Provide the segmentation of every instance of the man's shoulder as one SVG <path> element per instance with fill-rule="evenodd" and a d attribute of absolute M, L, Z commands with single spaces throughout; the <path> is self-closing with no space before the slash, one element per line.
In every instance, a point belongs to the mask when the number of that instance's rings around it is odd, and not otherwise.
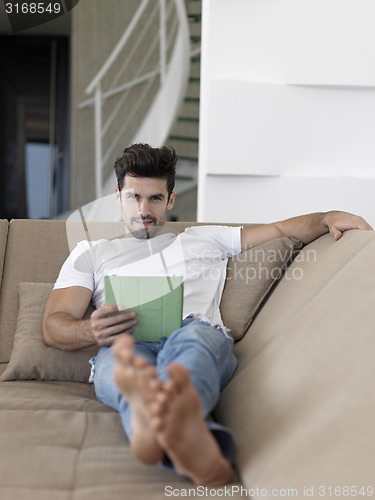
<path fill-rule="evenodd" d="M 77 242 L 76 247 L 72 250 L 75 251 L 98 250 L 109 249 L 120 246 L 126 246 L 127 240 L 128 239 L 122 238 L 106 239 L 102 239 L 94 240 L 89 240 L 85 239 Z"/>
<path fill-rule="evenodd" d="M 84 261 L 88 262 L 90 261 L 95 262 L 98 258 L 102 259 L 105 255 L 109 256 L 114 253 L 118 252 L 120 248 L 123 248 L 123 244 L 121 243 L 121 239 L 111 240 L 104 239 L 94 240 L 88 240 L 84 240 L 78 241 L 76 245 L 72 250 L 69 258 L 75 262 L 79 262 Z"/>

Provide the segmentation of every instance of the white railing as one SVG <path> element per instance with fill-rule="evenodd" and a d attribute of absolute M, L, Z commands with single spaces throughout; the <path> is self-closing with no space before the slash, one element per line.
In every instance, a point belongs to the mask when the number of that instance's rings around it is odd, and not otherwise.
<path fill-rule="evenodd" d="M 183 99 L 188 79 L 190 59 L 189 46 L 189 29 L 184 0 L 142 0 L 134 16 L 114 49 L 86 89 L 87 93 L 95 96 L 80 103 L 79 108 L 94 106 L 95 156 L 95 186 L 97 199 L 106 194 L 105 179 L 103 179 L 103 170 L 126 133 L 127 128 L 137 113 L 155 81 L 159 78 L 159 89 L 138 130 L 127 142 L 147 142 L 153 145 L 160 145 L 165 142 Z M 142 61 L 137 61 L 137 68 L 130 81 L 124 81 L 133 57 L 142 41 L 149 32 L 151 25 L 159 21 L 159 30 L 146 52 Z M 144 84 L 136 102 L 127 105 L 126 118 L 121 122 L 121 126 L 109 140 L 109 144 L 103 152 L 103 138 L 110 133 L 110 128 L 129 95 L 130 90 L 142 84 Z M 125 58 L 108 88 L 103 91 L 103 81 L 119 57 L 125 54 Z M 103 122 L 103 105 L 110 97 L 119 96 L 115 107 Z M 159 43 L 159 59 L 153 70 L 145 72 L 150 56 L 156 48 Z M 144 13 L 148 7 L 147 20 L 141 25 L 140 20 L 145 18 Z M 137 33 L 137 38 L 134 43 L 133 33 Z M 166 58 L 169 51 L 172 56 Z M 110 185 L 113 192 L 113 180 Z M 169 50 L 173 41 L 173 49 Z M 129 39 L 133 42 L 130 47 Z M 123 144 L 123 148 L 129 144 Z"/>

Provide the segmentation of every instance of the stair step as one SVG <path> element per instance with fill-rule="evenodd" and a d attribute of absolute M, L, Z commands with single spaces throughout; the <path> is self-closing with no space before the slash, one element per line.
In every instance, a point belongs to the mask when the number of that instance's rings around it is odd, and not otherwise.
<path fill-rule="evenodd" d="M 201 41 L 201 24 L 199 23 L 194 23 L 190 22 L 189 24 L 190 38 L 191 40 L 193 36 L 194 38 L 194 40 L 197 41 Z"/>
<path fill-rule="evenodd" d="M 180 110 L 180 114 L 172 128 L 168 140 L 168 144 L 176 150 L 180 162 L 186 161 L 195 164 L 197 169 L 199 142 L 199 118 L 200 96 L 200 66 L 201 56 L 199 51 L 201 44 L 201 24 L 202 0 L 188 0 L 186 4 L 189 22 L 190 38 L 190 50 L 194 54 L 191 58 L 190 73 L 185 98 Z M 177 176 L 184 182 L 192 179 L 185 178 L 186 171 L 184 169 L 183 176 L 177 170 Z M 186 176 L 189 177 L 189 171 Z"/>
<path fill-rule="evenodd" d="M 197 22 L 197 23 L 201 23 L 202 18 L 202 14 L 201 13 L 198 13 L 194 14 L 188 14 L 189 21 L 192 23 Z"/>
<path fill-rule="evenodd" d="M 169 138 L 172 140 L 179 141 L 183 141 L 197 143 L 199 142 L 199 139 L 195 137 L 181 136 L 174 135 L 170 135 Z"/>
<path fill-rule="evenodd" d="M 169 134 L 170 139 L 175 139 L 181 141 L 194 141 L 194 142 L 198 141 L 199 133 L 199 122 L 188 122 L 177 120 Z"/>
<path fill-rule="evenodd" d="M 190 65 L 190 77 L 193 78 L 199 78 L 200 80 L 200 62 L 196 63 L 194 63 Z"/>
<path fill-rule="evenodd" d="M 189 0 L 187 3 L 186 8 L 187 6 L 187 11 L 188 15 L 201 14 L 202 10 L 202 1 L 200 0 Z"/>
<path fill-rule="evenodd" d="M 176 173 L 176 180 L 182 181 L 185 183 L 185 187 L 187 187 L 186 182 L 190 183 L 190 187 L 196 186 L 198 175 L 198 163 L 195 159 L 193 162 L 190 158 L 189 160 L 184 159 L 180 156 L 177 166 Z M 180 185 L 181 187 L 181 182 Z"/>
<path fill-rule="evenodd" d="M 196 41 L 192 41 L 190 45 L 190 52 L 192 53 L 199 52 L 201 48 L 201 42 Z"/>
<path fill-rule="evenodd" d="M 179 175 L 177 171 L 176 174 L 175 178 L 176 180 L 193 181 L 194 179 L 194 177 L 192 176 L 183 175 Z"/>
<path fill-rule="evenodd" d="M 192 98 L 199 99 L 200 93 L 200 79 L 197 79 L 193 78 L 191 82 L 189 78 L 189 80 L 186 91 L 186 97 L 188 98 Z"/>
<path fill-rule="evenodd" d="M 168 145 L 173 147 L 176 151 L 179 159 L 183 159 L 190 160 L 197 159 L 199 155 L 199 145 L 198 141 L 194 142 L 190 141 L 185 141 L 177 139 L 174 139 L 170 136 L 167 141 Z"/>
<path fill-rule="evenodd" d="M 198 161 L 198 156 L 195 157 L 189 156 L 178 155 L 178 159 L 184 161 L 189 161 L 197 163 Z"/>
<path fill-rule="evenodd" d="M 187 140 L 193 139 L 196 140 L 199 135 L 199 120 L 189 121 L 177 120 L 172 128 L 170 133 L 170 137 L 180 137 Z"/>
<path fill-rule="evenodd" d="M 180 116 L 183 117 L 191 118 L 195 118 L 199 119 L 199 102 L 184 102 L 181 107 L 180 112 Z"/>
<path fill-rule="evenodd" d="M 199 118 L 197 117 L 183 116 L 179 116 L 178 119 L 178 121 L 184 122 L 188 122 L 199 123 Z"/>

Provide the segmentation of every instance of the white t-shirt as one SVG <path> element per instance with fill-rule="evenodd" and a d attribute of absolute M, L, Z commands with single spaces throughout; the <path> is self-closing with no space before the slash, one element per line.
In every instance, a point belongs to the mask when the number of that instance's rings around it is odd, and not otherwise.
<path fill-rule="evenodd" d="M 219 306 L 225 282 L 227 259 L 241 252 L 241 228 L 222 226 L 198 226 L 188 228 L 182 233 L 177 235 L 170 233 L 161 234 L 149 239 L 126 238 L 110 240 L 100 240 L 93 242 L 83 241 L 79 242 L 62 267 L 54 289 L 66 288 L 72 286 L 82 286 L 91 290 L 93 304 L 97 308 L 104 304 L 104 275 L 178 275 L 183 277 L 184 285 L 184 295 L 183 318 L 190 315 L 206 319 L 214 324 L 222 325 Z"/>

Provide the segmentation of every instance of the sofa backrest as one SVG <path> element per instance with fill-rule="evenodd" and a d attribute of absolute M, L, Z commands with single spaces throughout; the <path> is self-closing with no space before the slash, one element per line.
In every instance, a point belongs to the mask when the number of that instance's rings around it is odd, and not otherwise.
<path fill-rule="evenodd" d="M 234 431 L 239 443 L 247 443 L 240 447 L 236 462 L 244 484 L 250 487 L 256 485 L 267 490 L 287 487 L 301 492 L 307 480 L 312 484 L 345 484 L 346 478 L 351 477 L 354 484 L 366 484 L 373 473 L 373 448 L 366 446 L 373 432 L 372 421 L 367 417 L 375 410 L 372 385 L 375 344 L 374 328 L 375 278 L 374 260 L 375 250 L 375 231 L 347 231 L 338 242 L 328 233 L 305 247 L 296 258 L 253 323 L 249 333 L 234 347 L 240 364 L 235 377 L 223 392 L 215 412 L 215 417 Z"/>
<path fill-rule="evenodd" d="M 0 291 L 1 289 L 2 278 L 3 270 L 3 266 L 5 254 L 6 244 L 8 232 L 8 224 L 9 226 L 8 220 L 0 220 Z"/>
<path fill-rule="evenodd" d="M 124 237 L 124 226 L 123 222 L 98 222 L 86 221 L 82 222 L 74 220 L 74 221 L 66 221 L 66 230 L 67 238 L 70 250 L 74 248 L 79 241 L 86 240 L 94 241 L 101 239 L 106 239 L 110 240 Z M 203 223 L 193 222 L 167 222 L 168 231 L 177 234 L 184 231 L 188 227 L 203 225 Z M 232 226 L 240 225 L 246 227 L 252 226 L 255 224 L 229 224 Z M 215 225 L 226 225 L 224 224 L 219 224 L 215 223 Z"/>

